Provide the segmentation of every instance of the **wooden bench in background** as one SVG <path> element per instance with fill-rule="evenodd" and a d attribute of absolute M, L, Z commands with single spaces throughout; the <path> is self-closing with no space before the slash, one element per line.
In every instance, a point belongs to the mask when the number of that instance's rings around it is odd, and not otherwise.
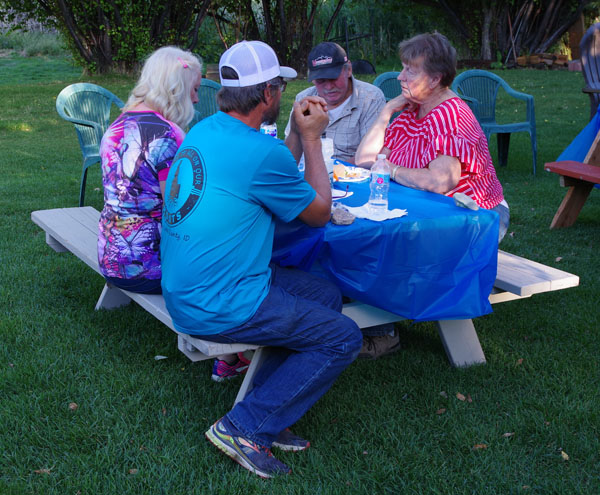
<path fill-rule="evenodd" d="M 95 309 L 111 309 L 122 306 L 133 300 L 171 329 L 177 333 L 178 347 L 192 362 L 207 359 L 220 355 L 254 349 L 255 353 L 236 399 L 238 403 L 250 389 L 253 378 L 265 357 L 266 349 L 247 344 L 237 344 L 231 345 L 214 343 L 176 332 L 161 295 L 145 295 L 133 293 L 105 284 Z M 99 212 L 91 207 L 77 207 L 35 211 L 31 215 L 32 220 L 46 232 L 46 243 L 58 252 L 70 251 L 99 274 L 97 255 L 97 235 Z M 489 298 L 492 304 L 530 297 L 534 294 L 577 286 L 580 280 L 578 276 L 499 250 L 497 276 L 494 289 Z M 466 366 L 486 362 L 472 319 L 458 320 L 441 320 L 437 322 L 438 330 L 450 362 L 454 366 Z M 356 301 L 344 305 L 343 313 L 353 319 L 360 328 L 386 323 L 401 321 L 402 317 L 387 311 Z"/>
<path fill-rule="evenodd" d="M 598 132 L 583 161 L 584 162 L 568 161 L 553 162 L 545 164 L 545 170 L 551 172 L 556 173 L 560 176 L 559 180 L 561 186 L 569 188 L 554 217 L 549 228 L 559 228 L 571 226 L 576 220 L 592 189 L 596 184 L 600 184 L 600 132 Z"/>
<path fill-rule="evenodd" d="M 559 174 L 560 178 L 560 186 L 569 188 L 552 221 L 550 227 L 551 229 L 567 227 L 571 226 L 576 220 L 590 193 L 595 184 L 600 184 L 600 166 L 584 163 L 572 161 L 563 161 L 559 162 L 545 163 L 545 170 L 551 172 Z"/>

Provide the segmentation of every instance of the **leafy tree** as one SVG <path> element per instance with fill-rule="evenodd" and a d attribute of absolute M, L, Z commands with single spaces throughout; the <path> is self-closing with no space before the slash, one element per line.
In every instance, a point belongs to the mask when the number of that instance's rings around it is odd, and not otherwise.
<path fill-rule="evenodd" d="M 76 59 L 91 72 L 128 71 L 135 69 L 144 55 L 161 46 L 172 44 L 202 53 L 204 48 L 202 38 L 207 32 L 218 36 L 222 41 L 221 51 L 240 39 L 262 39 L 274 48 L 282 62 L 293 66 L 302 73 L 306 68 L 306 59 L 313 43 L 313 26 L 318 10 L 325 4 L 333 2 L 336 6 L 332 24 L 345 0 L 150 0 L 139 2 L 128 0 L 15 0 L 0 0 L 0 8 L 4 9 L 3 17 L 13 20 L 18 13 L 23 13 L 56 27 L 63 35 Z M 201 30 L 206 18 L 213 20 Z M 212 58 L 214 49 L 213 45 L 207 48 Z"/>
<path fill-rule="evenodd" d="M 334 22 L 345 0 L 262 0 L 258 1 L 246 0 L 215 0 L 214 8 L 211 12 L 224 46 L 227 47 L 241 39 L 261 39 L 274 48 L 281 62 L 293 67 L 301 73 L 305 73 L 308 54 L 313 45 L 313 30 L 315 22 L 321 9 L 333 6 L 330 24 Z"/>
<path fill-rule="evenodd" d="M 348 39 L 347 49 L 349 57 L 353 60 L 364 57 L 374 63 L 376 60 L 389 59 L 397 61 L 397 47 L 399 42 L 416 34 L 436 29 L 447 34 L 450 29 L 444 17 L 431 15 L 432 9 L 416 4 L 411 0 L 346 0 L 333 29 L 332 24 L 332 6 L 324 5 L 319 14 L 325 22 L 318 19 L 315 25 L 314 34 L 314 42 L 329 39 L 334 39 L 344 47 Z M 324 29 L 327 24 L 328 29 Z"/>
<path fill-rule="evenodd" d="M 63 35 L 76 59 L 91 72 L 106 72 L 112 70 L 131 71 L 147 53 L 160 46 L 174 44 L 193 50 L 198 45 L 198 33 L 206 14 L 211 0 L 150 0 L 142 2 L 135 2 L 128 0 L 97 0 L 93 2 L 85 0 L 4 0 L 4 17 L 8 20 L 14 19 L 17 14 L 23 13 L 53 26 Z"/>

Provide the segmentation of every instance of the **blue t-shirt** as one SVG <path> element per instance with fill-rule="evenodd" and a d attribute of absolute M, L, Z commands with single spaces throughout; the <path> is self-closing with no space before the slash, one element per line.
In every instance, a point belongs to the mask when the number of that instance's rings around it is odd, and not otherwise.
<path fill-rule="evenodd" d="M 216 334 L 244 323 L 252 317 L 267 294 L 270 286 L 270 267 L 274 228 L 273 214 L 287 222 L 297 217 L 314 199 L 316 192 L 299 174 L 293 155 L 281 141 L 260 133 L 234 117 L 219 112 L 195 125 L 185 139 L 174 160 L 166 183 L 161 246 L 163 295 L 176 329 L 183 333 L 198 335 Z"/>

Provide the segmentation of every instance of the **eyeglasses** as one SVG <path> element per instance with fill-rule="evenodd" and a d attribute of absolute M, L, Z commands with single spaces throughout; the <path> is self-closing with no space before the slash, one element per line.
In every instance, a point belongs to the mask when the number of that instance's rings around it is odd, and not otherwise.
<path fill-rule="evenodd" d="M 332 198 L 334 201 L 336 200 L 345 198 L 349 193 L 349 184 L 346 184 L 346 189 L 344 194 L 340 196 L 336 195 Z M 336 191 L 342 192 L 342 190 L 338 189 L 333 189 Z"/>
<path fill-rule="evenodd" d="M 277 87 L 280 89 L 281 93 L 285 92 L 285 90 L 287 86 L 287 81 L 283 80 L 285 79 L 280 79 L 279 83 L 278 84 L 270 83 L 269 82 L 270 86 Z"/>
<path fill-rule="evenodd" d="M 277 86 L 281 89 L 280 90 L 282 93 L 286 91 L 285 90 L 287 86 L 287 81 L 283 80 L 281 80 L 281 83 Z"/>

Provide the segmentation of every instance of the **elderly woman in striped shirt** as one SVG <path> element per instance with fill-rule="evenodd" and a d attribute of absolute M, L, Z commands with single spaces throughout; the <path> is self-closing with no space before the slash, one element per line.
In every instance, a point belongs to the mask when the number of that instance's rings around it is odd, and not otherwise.
<path fill-rule="evenodd" d="M 508 228 L 509 210 L 494 168 L 485 135 L 468 105 L 449 88 L 456 74 L 456 52 L 445 36 L 438 33 L 418 35 L 400 44 L 400 57 L 404 67 L 398 78 L 402 87 L 402 93 L 387 103 L 370 129 L 361 142 L 355 157 L 355 163 L 370 168 L 378 153 L 385 154 L 391 165 L 391 179 L 406 186 L 452 196 L 457 193 L 464 193 L 482 208 L 494 210 L 500 215 L 500 241 Z M 389 121 L 394 112 L 405 110 L 389 126 Z"/>

